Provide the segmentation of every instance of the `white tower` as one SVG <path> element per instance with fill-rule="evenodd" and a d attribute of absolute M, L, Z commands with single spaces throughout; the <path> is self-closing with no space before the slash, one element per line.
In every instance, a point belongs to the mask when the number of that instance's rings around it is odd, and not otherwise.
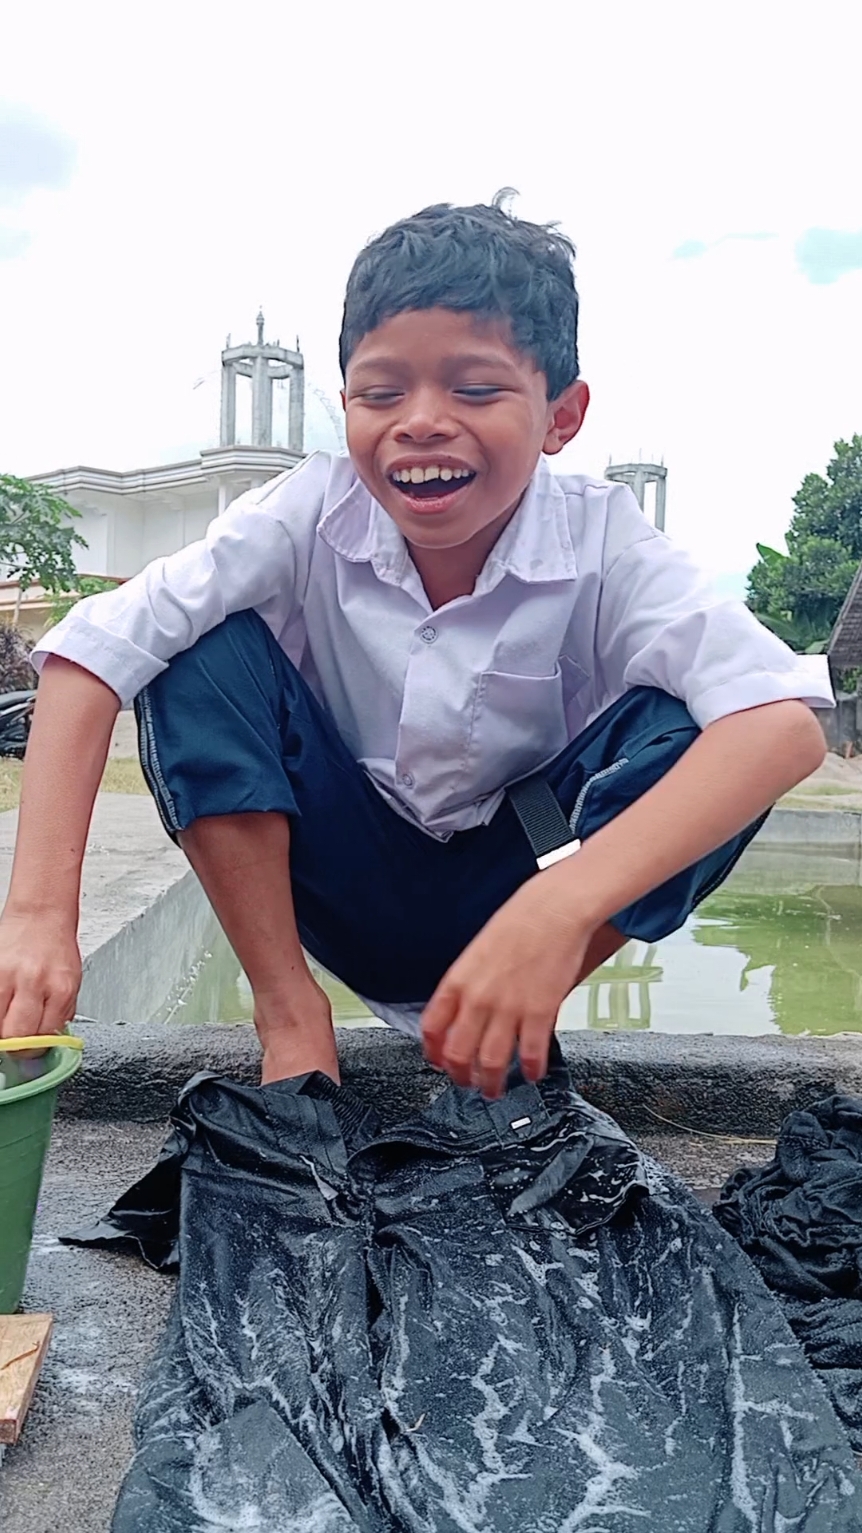
<path fill-rule="evenodd" d="M 655 527 L 661 531 L 665 530 L 666 489 L 667 471 L 665 464 L 639 463 L 609 465 L 605 471 L 605 478 L 612 481 L 626 483 L 632 488 L 642 511 L 645 507 L 645 495 L 647 483 L 655 483 Z"/>
<path fill-rule="evenodd" d="M 252 384 L 252 446 L 272 447 L 272 397 L 274 380 L 290 378 L 288 437 L 288 449 L 297 453 L 303 453 L 304 419 L 304 360 L 297 344 L 295 352 L 264 341 L 264 317 L 261 311 L 257 317 L 257 342 L 233 347 L 228 343 L 222 354 L 221 420 L 220 443 L 222 447 L 236 445 L 236 376 L 250 377 Z"/>

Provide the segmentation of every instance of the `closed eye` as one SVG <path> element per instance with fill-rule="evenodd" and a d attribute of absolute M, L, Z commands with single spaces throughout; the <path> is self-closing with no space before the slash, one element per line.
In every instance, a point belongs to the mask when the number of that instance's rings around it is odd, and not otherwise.
<path fill-rule="evenodd" d="M 402 397 L 401 391 L 393 390 L 381 390 L 367 390 L 353 395 L 353 399 L 360 399 L 364 402 L 375 404 L 378 403 L 390 403 Z"/>
<path fill-rule="evenodd" d="M 498 386 L 477 386 L 466 386 L 456 389 L 455 392 L 464 398 L 478 400 L 489 399 L 502 393 L 504 391 Z"/>

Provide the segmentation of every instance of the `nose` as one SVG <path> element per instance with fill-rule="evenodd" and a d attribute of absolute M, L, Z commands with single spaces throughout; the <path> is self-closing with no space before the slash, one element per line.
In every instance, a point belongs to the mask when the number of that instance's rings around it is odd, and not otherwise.
<path fill-rule="evenodd" d="M 397 440 L 405 442 L 424 442 L 436 439 L 450 439 L 454 434 L 454 427 L 449 414 L 449 401 L 441 391 L 429 387 L 413 389 L 405 398 L 401 416 L 396 429 Z"/>

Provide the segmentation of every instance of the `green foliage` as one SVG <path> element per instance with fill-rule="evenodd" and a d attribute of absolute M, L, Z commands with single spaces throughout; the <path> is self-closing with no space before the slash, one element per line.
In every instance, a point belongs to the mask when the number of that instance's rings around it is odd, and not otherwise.
<path fill-rule="evenodd" d="M 43 485 L 9 475 L 0 475 L 0 565 L 7 566 L 8 578 L 19 579 L 23 591 L 33 584 L 40 584 L 47 591 L 72 590 L 78 579 L 72 551 L 75 545 L 86 547 L 86 540 L 73 528 L 72 521 L 79 516 L 78 511 Z"/>
<path fill-rule="evenodd" d="M 49 626 L 53 626 L 64 618 L 76 603 L 83 598 L 116 588 L 117 581 L 109 577 L 91 576 L 78 576 L 76 573 L 74 589 L 55 595 L 51 603 Z"/>
<path fill-rule="evenodd" d="M 759 558 L 749 574 L 746 600 L 753 613 L 795 649 L 811 653 L 822 652 L 862 557 L 862 436 L 856 434 L 849 442 L 839 441 L 824 476 L 808 474 L 793 499 L 795 508 L 786 537 L 787 554 L 758 543 Z"/>
<path fill-rule="evenodd" d="M 798 653 L 813 654 L 823 654 L 827 646 L 827 640 L 818 636 L 822 631 L 822 625 L 808 618 L 798 618 L 768 614 L 758 614 L 762 623 Z"/>

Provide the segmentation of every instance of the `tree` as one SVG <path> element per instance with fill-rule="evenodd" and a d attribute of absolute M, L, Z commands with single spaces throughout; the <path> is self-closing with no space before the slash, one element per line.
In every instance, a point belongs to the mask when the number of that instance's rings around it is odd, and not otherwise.
<path fill-rule="evenodd" d="M 758 543 L 759 558 L 748 576 L 747 602 L 753 613 L 796 650 L 823 651 L 862 557 L 862 436 L 856 435 L 849 441 L 835 442 L 835 456 L 827 467 L 825 478 L 813 473 L 806 476 L 793 499 L 794 510 L 786 536 L 787 554 Z"/>
<path fill-rule="evenodd" d="M 55 595 L 51 603 L 51 613 L 49 626 L 53 626 L 63 619 L 77 602 L 83 598 L 116 588 L 118 582 L 110 577 L 76 575 L 75 585 L 72 590 L 67 590 Z"/>
<path fill-rule="evenodd" d="M 36 685 L 36 674 L 29 658 L 33 645 L 20 630 L 14 627 L 0 624 L 0 693 L 34 689 Z"/>
<path fill-rule="evenodd" d="M 9 475 L 0 475 L 0 564 L 6 567 L 9 578 L 18 579 L 23 591 L 33 584 L 39 584 L 47 591 L 73 590 L 77 587 L 78 577 L 73 558 L 73 546 L 87 547 L 86 541 L 71 524 L 81 513 L 45 486 Z"/>

